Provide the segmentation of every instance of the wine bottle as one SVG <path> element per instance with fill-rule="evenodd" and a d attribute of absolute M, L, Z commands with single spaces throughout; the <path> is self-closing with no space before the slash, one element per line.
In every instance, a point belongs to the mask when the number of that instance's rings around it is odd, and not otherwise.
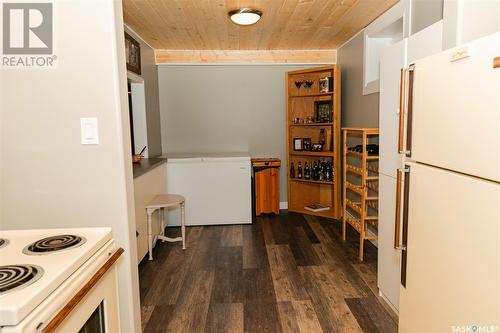
<path fill-rule="evenodd" d="M 319 180 L 319 169 L 317 161 L 314 161 L 314 162 L 312 170 L 312 179 L 315 180 Z"/>
<path fill-rule="evenodd" d="M 300 161 L 298 163 L 297 175 L 298 179 L 302 179 L 303 178 L 302 169 L 302 165 Z"/>
<path fill-rule="evenodd" d="M 309 176 L 311 176 L 311 172 L 310 167 L 307 161 L 305 162 L 304 173 L 304 179 L 308 180 L 312 177 Z"/>
<path fill-rule="evenodd" d="M 290 178 L 295 178 L 295 171 L 294 164 L 295 163 L 291 162 L 290 171 Z"/>

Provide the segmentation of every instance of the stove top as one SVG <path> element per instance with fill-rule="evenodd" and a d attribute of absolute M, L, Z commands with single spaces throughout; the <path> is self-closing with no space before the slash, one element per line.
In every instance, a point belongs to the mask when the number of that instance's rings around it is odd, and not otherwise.
<path fill-rule="evenodd" d="M 73 235 L 67 234 L 65 235 L 57 235 L 48 237 L 38 240 L 27 246 L 23 249 L 23 253 L 30 255 L 34 255 L 35 254 L 39 255 L 67 250 L 80 246 L 86 242 L 86 240 L 84 237 Z"/>
<path fill-rule="evenodd" d="M 88 260 L 112 239 L 110 228 L 69 228 L 67 229 L 18 230 L 0 231 L 0 239 L 8 240 L 8 246 L 5 241 L 0 249 L 0 327 L 18 324 Z"/>
<path fill-rule="evenodd" d="M 41 267 L 34 265 L 5 265 L 0 267 L 0 295 L 16 290 L 16 289 L 25 287 L 37 281 L 43 274 L 43 270 Z"/>

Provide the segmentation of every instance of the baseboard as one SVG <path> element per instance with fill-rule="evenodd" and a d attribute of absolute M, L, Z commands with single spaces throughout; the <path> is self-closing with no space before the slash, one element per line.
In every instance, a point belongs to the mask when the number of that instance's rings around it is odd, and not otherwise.
<path fill-rule="evenodd" d="M 389 308 L 393 311 L 393 315 L 395 315 L 397 317 L 399 315 L 399 311 L 398 310 L 389 300 L 379 289 L 379 295 L 383 300 L 387 306 Z"/>
<path fill-rule="evenodd" d="M 279 204 L 279 208 L 282 209 L 288 209 L 288 202 L 280 202 Z"/>

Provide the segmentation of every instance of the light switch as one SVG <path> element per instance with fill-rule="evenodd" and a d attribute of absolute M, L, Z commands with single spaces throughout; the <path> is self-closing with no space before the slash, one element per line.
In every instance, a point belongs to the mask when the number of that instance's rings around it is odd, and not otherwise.
<path fill-rule="evenodd" d="M 80 118 L 81 132 L 81 144 L 97 144 L 99 143 L 98 136 L 98 125 L 97 118 Z"/>

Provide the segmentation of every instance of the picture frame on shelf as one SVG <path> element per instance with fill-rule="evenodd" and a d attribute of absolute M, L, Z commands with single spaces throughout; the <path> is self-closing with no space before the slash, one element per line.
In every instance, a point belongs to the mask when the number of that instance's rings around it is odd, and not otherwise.
<path fill-rule="evenodd" d="M 323 150 L 323 144 L 319 143 L 314 143 L 316 144 L 312 144 L 311 149 L 311 151 L 315 152 L 319 152 Z"/>
<path fill-rule="evenodd" d="M 293 141 L 293 145 L 294 151 L 302 151 L 303 149 L 303 139 L 301 138 L 294 138 Z"/>
<path fill-rule="evenodd" d="M 320 93 L 325 93 L 329 92 L 329 82 L 328 77 L 324 77 L 319 79 L 319 85 Z"/>
<path fill-rule="evenodd" d="M 135 39 L 126 32 L 125 33 L 125 41 L 126 63 L 127 70 L 128 70 L 136 74 L 141 75 L 141 57 L 140 46 L 139 42 L 135 40 Z"/>
<path fill-rule="evenodd" d="M 311 138 L 304 138 L 303 137 L 302 142 L 303 147 L 302 147 L 304 151 L 310 151 L 312 146 L 312 142 Z"/>
<path fill-rule="evenodd" d="M 331 101 L 315 101 L 315 119 L 317 123 L 330 123 L 331 121 L 331 116 L 332 110 Z"/>

